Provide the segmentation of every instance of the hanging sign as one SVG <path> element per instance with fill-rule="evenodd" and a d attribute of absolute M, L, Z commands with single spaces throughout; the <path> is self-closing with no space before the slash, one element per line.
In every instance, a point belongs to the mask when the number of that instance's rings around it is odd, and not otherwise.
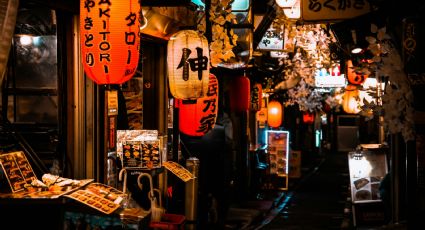
<path fill-rule="evenodd" d="M 110 90 L 106 91 L 107 94 L 108 116 L 118 115 L 118 94 L 117 90 Z"/>
<path fill-rule="evenodd" d="M 283 37 L 283 33 L 278 33 L 273 29 L 268 29 L 264 35 L 258 46 L 258 49 L 261 50 L 274 50 L 279 51 L 283 50 L 283 43 L 284 45 Z"/>
<path fill-rule="evenodd" d="M 340 0 L 303 0 L 302 3 L 302 17 L 304 21 L 320 21 L 335 20 L 348 19 L 356 17 L 370 12 L 370 8 L 369 1 L 365 0 L 342 1 Z"/>
<path fill-rule="evenodd" d="M 253 85 L 251 91 L 252 91 L 250 95 L 251 99 L 250 100 L 250 109 L 253 111 L 258 111 L 261 109 L 262 105 L 262 85 L 259 83 L 257 83 Z"/>
<path fill-rule="evenodd" d="M 90 0 L 80 0 L 80 26 L 81 36 L 80 34 L 83 64 L 86 75 L 98 84 L 121 84 L 130 79 L 136 71 L 138 65 L 140 40 L 139 31 L 140 3 L 136 0 L 123 1 L 113 0 L 102 0 L 98 1 Z"/>

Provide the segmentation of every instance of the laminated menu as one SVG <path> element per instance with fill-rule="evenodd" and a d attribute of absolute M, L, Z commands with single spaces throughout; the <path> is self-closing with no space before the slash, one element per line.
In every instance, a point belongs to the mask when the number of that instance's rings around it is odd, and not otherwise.
<path fill-rule="evenodd" d="M 157 168 L 161 167 L 161 162 L 159 144 L 159 139 L 155 140 L 133 141 L 125 141 L 123 144 L 123 151 L 122 162 L 124 168 Z"/>
<path fill-rule="evenodd" d="M 41 180 L 34 178 L 29 182 L 24 184 L 23 189 L 19 191 L 11 193 L 1 194 L 0 195 L 1 198 L 6 198 L 37 199 L 53 199 L 58 198 L 63 195 L 70 193 L 92 182 L 94 180 L 92 179 L 77 180 L 66 178 L 64 178 L 57 175 L 49 174 L 44 174 Z"/>
<path fill-rule="evenodd" d="M 16 151 L 18 152 L 13 152 L 0 155 L 0 164 L 10 186 L 12 193 L 18 192 L 24 190 L 26 184 L 30 184 L 33 180 L 37 179 L 35 174 L 30 164 L 25 155 L 22 151 Z"/>
<path fill-rule="evenodd" d="M 181 165 L 175 162 L 171 161 L 167 161 L 163 163 L 164 167 L 175 175 L 179 178 L 185 182 L 195 178 L 196 177 L 185 168 Z"/>
<path fill-rule="evenodd" d="M 67 197 L 73 199 L 77 201 L 100 211 L 106 214 L 110 214 L 119 208 L 126 198 L 126 194 L 110 186 L 104 184 L 98 183 L 90 183 L 90 184 L 81 189 L 75 191 L 69 194 L 65 195 Z"/>

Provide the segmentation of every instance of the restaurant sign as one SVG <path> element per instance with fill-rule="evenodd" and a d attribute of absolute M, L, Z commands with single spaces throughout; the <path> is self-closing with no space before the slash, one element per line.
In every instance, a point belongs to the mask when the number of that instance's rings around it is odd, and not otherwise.
<path fill-rule="evenodd" d="M 335 20 L 348 19 L 356 17 L 370 12 L 370 3 L 366 0 L 302 0 L 302 17 L 304 21 L 322 21 Z"/>

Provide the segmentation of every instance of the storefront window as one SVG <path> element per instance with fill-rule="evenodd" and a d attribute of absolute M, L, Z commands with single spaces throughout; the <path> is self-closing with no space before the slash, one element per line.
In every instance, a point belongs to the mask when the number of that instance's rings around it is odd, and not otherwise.
<path fill-rule="evenodd" d="M 15 30 L 7 80 L 7 89 L 4 93 L 8 104 L 7 117 L 11 123 L 32 123 L 57 125 L 58 121 L 58 53 L 56 30 L 56 18 L 55 11 L 47 8 L 39 7 L 24 6 L 19 9 Z"/>

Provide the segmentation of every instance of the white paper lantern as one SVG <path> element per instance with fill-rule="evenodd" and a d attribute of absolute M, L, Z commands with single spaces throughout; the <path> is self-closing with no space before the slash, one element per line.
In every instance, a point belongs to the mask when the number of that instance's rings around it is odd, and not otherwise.
<path fill-rule="evenodd" d="M 205 36 L 193 30 L 183 30 L 174 34 L 170 39 L 168 43 L 168 51 L 167 55 L 168 65 L 168 77 L 171 94 L 176 98 L 184 100 L 193 100 L 205 96 L 208 90 L 209 76 L 209 51 L 208 42 Z"/>

